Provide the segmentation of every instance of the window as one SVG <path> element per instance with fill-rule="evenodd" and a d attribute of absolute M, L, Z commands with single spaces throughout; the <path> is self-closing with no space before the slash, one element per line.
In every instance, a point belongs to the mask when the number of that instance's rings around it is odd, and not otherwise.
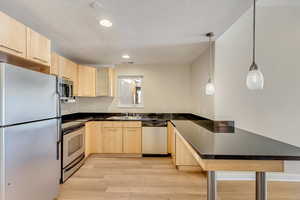
<path fill-rule="evenodd" d="M 143 77 L 141 76 L 118 76 L 118 84 L 119 88 L 118 89 L 119 103 L 119 107 L 143 107 L 142 87 Z"/>

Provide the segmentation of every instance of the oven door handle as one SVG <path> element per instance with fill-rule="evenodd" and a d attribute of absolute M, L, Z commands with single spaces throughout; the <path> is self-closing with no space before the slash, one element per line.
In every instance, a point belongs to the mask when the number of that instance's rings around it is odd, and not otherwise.
<path fill-rule="evenodd" d="M 81 159 L 80 159 L 75 163 L 63 171 L 67 172 L 71 170 L 73 168 L 84 159 L 84 155 L 85 154 L 81 155 Z"/>

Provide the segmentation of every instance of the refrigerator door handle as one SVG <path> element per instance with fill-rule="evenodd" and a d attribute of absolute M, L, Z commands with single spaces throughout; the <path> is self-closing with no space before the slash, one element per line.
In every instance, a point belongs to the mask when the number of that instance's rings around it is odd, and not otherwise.
<path fill-rule="evenodd" d="M 61 118 L 57 119 L 57 152 L 56 159 L 59 160 L 60 160 L 60 155 L 61 151 L 60 153 L 60 148 L 62 140 L 62 134 L 61 123 L 61 119 L 59 119 Z"/>
<path fill-rule="evenodd" d="M 59 142 L 57 142 L 57 149 L 56 160 L 58 160 L 59 162 L 60 158 L 60 146 L 61 146 Z"/>
<path fill-rule="evenodd" d="M 61 119 L 59 119 L 61 118 L 57 119 L 57 142 L 60 143 L 61 143 L 62 139 L 62 134 L 61 123 Z"/>
<path fill-rule="evenodd" d="M 56 113 L 57 117 L 61 117 L 61 108 L 60 110 L 61 106 L 61 100 L 60 102 L 61 97 L 59 93 L 57 91 L 56 93 Z"/>

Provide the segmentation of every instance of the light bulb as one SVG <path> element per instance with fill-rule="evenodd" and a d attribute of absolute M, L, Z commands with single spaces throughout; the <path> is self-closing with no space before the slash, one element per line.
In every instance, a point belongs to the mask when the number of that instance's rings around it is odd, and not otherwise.
<path fill-rule="evenodd" d="M 249 71 L 247 77 L 247 83 L 246 81 L 248 89 L 253 90 L 259 90 L 263 89 L 264 85 L 264 77 L 262 73 L 259 69 L 253 69 Z"/>
<path fill-rule="evenodd" d="M 206 95 L 210 95 L 208 96 L 214 95 L 215 91 L 215 87 L 213 83 L 209 80 L 207 84 L 206 83 L 205 91 Z"/>

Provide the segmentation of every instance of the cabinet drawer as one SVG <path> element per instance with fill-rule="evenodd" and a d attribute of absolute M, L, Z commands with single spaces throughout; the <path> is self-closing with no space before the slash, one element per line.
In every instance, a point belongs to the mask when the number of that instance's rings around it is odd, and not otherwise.
<path fill-rule="evenodd" d="M 141 127 L 142 126 L 141 121 L 126 121 L 128 122 L 123 122 L 123 127 L 130 127 L 128 128 L 133 127 Z"/>
<path fill-rule="evenodd" d="M 102 123 L 102 127 L 123 127 L 123 122 L 119 121 L 103 121 Z"/>

